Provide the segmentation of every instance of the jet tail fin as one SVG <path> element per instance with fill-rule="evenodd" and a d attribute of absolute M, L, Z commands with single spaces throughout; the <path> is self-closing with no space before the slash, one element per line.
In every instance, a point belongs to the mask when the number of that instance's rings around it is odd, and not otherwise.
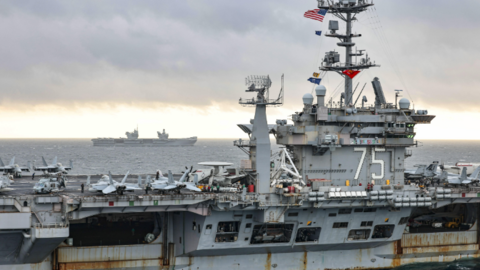
<path fill-rule="evenodd" d="M 168 170 L 168 182 L 169 184 L 173 184 L 175 183 L 173 178 L 173 174 L 172 174 L 171 170 Z"/>
<path fill-rule="evenodd" d="M 70 168 L 73 169 L 73 160 L 70 160 Z"/>
<path fill-rule="evenodd" d="M 90 174 L 87 178 L 87 186 L 90 186 L 90 181 L 91 179 Z"/>
<path fill-rule="evenodd" d="M 415 174 L 424 174 L 426 170 L 426 165 L 419 165 L 416 171 L 415 170 Z"/>
<path fill-rule="evenodd" d="M 14 166 L 15 160 L 15 155 L 10 161 L 9 166 Z"/>
<path fill-rule="evenodd" d="M 150 175 L 147 175 L 146 180 L 146 184 L 150 184 L 151 183 L 151 179 Z"/>
<path fill-rule="evenodd" d="M 121 182 L 121 184 L 124 184 L 126 181 L 128 177 L 129 173 L 129 171 L 127 171 L 126 175 L 124 177 Z"/>
<path fill-rule="evenodd" d="M 473 179 L 479 179 L 480 173 L 480 167 L 479 165 L 471 175 L 470 178 Z"/>
<path fill-rule="evenodd" d="M 109 181 L 110 185 L 113 185 L 113 178 L 110 171 L 109 172 Z"/>
<path fill-rule="evenodd" d="M 48 165 L 44 157 L 42 156 L 43 165 L 45 166 L 49 166 Z"/>
<path fill-rule="evenodd" d="M 190 169 L 186 169 L 184 173 L 180 179 L 179 182 L 184 182 L 186 177 L 189 173 L 190 171 Z"/>
<path fill-rule="evenodd" d="M 1 167 L 5 167 L 5 166 L 2 160 L 1 159 L 0 157 L 0 165 Z"/>
<path fill-rule="evenodd" d="M 198 174 L 194 174 L 194 184 L 197 185 L 198 185 Z"/>
<path fill-rule="evenodd" d="M 57 163 L 57 157 L 56 155 L 52 161 L 52 165 L 56 165 Z"/>
<path fill-rule="evenodd" d="M 467 178 L 467 168 L 465 167 L 463 167 L 462 172 L 459 178 L 461 180 L 466 180 Z"/>

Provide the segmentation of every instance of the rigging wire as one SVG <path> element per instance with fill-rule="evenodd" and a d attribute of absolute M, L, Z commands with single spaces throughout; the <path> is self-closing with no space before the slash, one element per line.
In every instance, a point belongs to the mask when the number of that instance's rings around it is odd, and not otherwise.
<path fill-rule="evenodd" d="M 376 8 L 374 8 L 374 11 L 380 26 L 380 31 L 383 35 L 387 45 L 387 47 L 394 61 L 395 68 L 396 68 L 401 81 L 401 82 L 405 88 L 406 91 L 409 97 L 412 102 L 412 104 L 414 103 L 409 91 L 408 92 L 408 87 L 403 77 L 403 75 L 400 68 L 399 67 L 392 49 L 391 48 L 390 43 L 388 39 L 383 30 L 383 27 L 380 21 L 380 19 L 377 12 L 376 13 Z"/>
<path fill-rule="evenodd" d="M 400 69 L 398 65 L 389 41 L 383 30 L 383 27 L 375 7 L 366 10 L 370 13 L 371 25 L 372 29 L 379 40 L 383 51 L 387 58 L 394 71 L 394 72 L 405 89 L 413 105 L 414 103 L 412 96 L 411 96 L 406 83 L 404 79 Z"/>

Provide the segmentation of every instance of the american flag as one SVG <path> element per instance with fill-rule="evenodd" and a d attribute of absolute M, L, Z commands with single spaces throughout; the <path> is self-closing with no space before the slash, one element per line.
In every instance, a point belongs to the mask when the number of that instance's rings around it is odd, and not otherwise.
<path fill-rule="evenodd" d="M 308 18 L 322 22 L 323 22 L 324 17 L 328 11 L 328 9 L 313 9 L 315 10 L 310 10 L 304 13 L 304 17 Z"/>

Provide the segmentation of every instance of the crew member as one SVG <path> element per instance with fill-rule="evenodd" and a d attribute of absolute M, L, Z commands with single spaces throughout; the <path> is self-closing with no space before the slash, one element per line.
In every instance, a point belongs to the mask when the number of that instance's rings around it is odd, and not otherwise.
<path fill-rule="evenodd" d="M 82 182 L 81 187 L 81 193 L 84 193 L 84 185 Z"/>

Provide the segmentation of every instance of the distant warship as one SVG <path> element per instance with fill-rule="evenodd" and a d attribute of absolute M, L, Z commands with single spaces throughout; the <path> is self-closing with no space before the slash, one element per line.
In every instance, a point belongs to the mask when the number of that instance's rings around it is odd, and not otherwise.
<path fill-rule="evenodd" d="M 174 139 L 169 139 L 169 134 L 165 132 L 164 128 L 162 133 L 157 132 L 158 139 L 152 138 L 139 139 L 139 135 L 138 128 L 131 132 L 125 132 L 127 138 L 100 138 L 92 139 L 93 146 L 108 146 L 131 147 L 147 147 L 170 146 L 192 146 L 197 142 L 197 137 L 182 138 Z"/>

